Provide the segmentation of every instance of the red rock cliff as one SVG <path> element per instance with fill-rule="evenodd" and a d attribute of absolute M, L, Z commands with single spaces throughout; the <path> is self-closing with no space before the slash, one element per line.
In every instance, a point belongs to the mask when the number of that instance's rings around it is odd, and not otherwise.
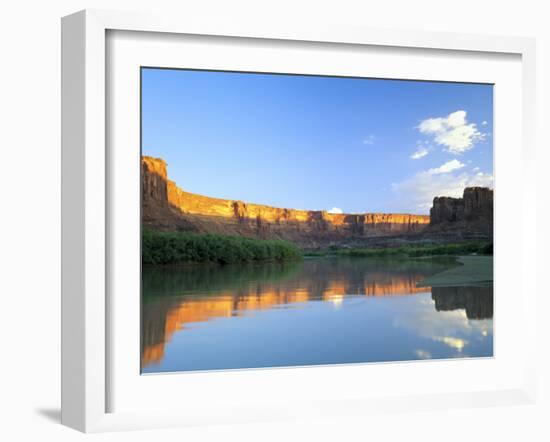
<path fill-rule="evenodd" d="M 144 156 L 142 160 L 142 221 L 145 226 L 163 230 L 186 230 L 204 232 L 234 234 L 264 238 L 279 238 L 292 241 L 305 246 L 321 246 L 345 242 L 351 239 L 414 234 L 421 232 L 430 222 L 429 216 L 421 215 L 373 213 L 355 214 L 332 214 L 322 211 L 279 208 L 233 200 L 220 199 L 186 192 L 168 179 L 166 164 L 163 160 Z"/>
<path fill-rule="evenodd" d="M 431 238 L 445 238 L 452 242 L 463 240 L 493 240 L 493 190 L 488 188 L 480 187 L 465 188 L 462 198 L 440 197 L 434 198 L 432 207 L 430 211 L 430 225 L 424 233 Z"/>
<path fill-rule="evenodd" d="M 470 187 L 464 189 L 463 198 L 441 197 L 435 197 L 433 201 L 433 205 L 430 211 L 430 224 L 434 225 L 444 223 L 466 221 L 484 221 L 490 223 L 493 221 L 493 190 L 488 188 L 480 187 Z"/>

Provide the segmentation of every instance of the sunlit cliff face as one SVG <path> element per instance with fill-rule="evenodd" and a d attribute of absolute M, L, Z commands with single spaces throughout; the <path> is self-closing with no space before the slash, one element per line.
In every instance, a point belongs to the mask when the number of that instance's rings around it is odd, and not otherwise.
<path fill-rule="evenodd" d="M 228 290 L 214 296 L 203 297 L 185 296 L 167 306 L 164 311 L 157 311 L 154 318 L 143 318 L 144 336 L 144 347 L 142 353 L 142 365 L 146 366 L 161 361 L 164 355 L 165 344 L 171 340 L 175 332 L 190 327 L 195 323 L 203 322 L 215 319 L 246 315 L 254 311 L 269 309 L 279 306 L 295 306 L 313 300 L 330 302 L 337 308 L 343 301 L 345 295 L 353 294 L 361 296 L 387 296 L 412 294 L 429 291 L 426 287 L 416 288 L 416 277 L 406 278 L 396 276 L 391 278 L 375 278 L 371 281 L 366 281 L 360 285 L 352 284 L 347 281 L 331 281 L 324 287 L 306 284 L 282 289 L 278 285 L 260 284 L 248 290 Z M 146 333 L 156 329 L 157 333 Z"/>
<path fill-rule="evenodd" d="M 171 205 L 180 209 L 185 213 L 199 215 L 206 215 L 230 218 L 243 218 L 260 219 L 266 222 L 274 223 L 289 222 L 325 222 L 335 226 L 343 226 L 350 223 L 375 225 L 380 224 L 401 224 L 410 228 L 416 225 L 421 226 L 429 224 L 429 216 L 425 215 L 371 213 L 363 214 L 332 214 L 325 211 L 317 211 L 279 208 L 239 201 L 219 199 L 191 193 L 182 190 L 172 181 L 168 181 L 167 189 L 168 195 L 168 200 Z"/>
<path fill-rule="evenodd" d="M 313 241 L 336 241 L 352 237 L 377 236 L 418 233 L 429 225 L 430 218 L 426 215 L 372 213 L 354 214 L 333 214 L 323 210 L 302 210 L 287 208 L 279 208 L 233 200 L 220 199 L 187 192 L 179 188 L 176 183 L 168 179 L 166 164 L 163 160 L 144 156 L 142 160 L 142 194 L 143 222 L 150 227 L 156 228 L 180 230 L 184 221 L 183 227 L 200 231 L 237 234 L 252 236 L 277 237 L 300 243 L 307 243 Z"/>

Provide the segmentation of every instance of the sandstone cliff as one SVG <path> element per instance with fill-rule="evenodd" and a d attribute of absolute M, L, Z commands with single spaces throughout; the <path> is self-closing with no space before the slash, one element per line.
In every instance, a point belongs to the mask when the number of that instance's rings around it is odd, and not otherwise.
<path fill-rule="evenodd" d="M 488 188 L 480 187 L 465 188 L 463 194 L 463 198 L 441 197 L 435 197 L 433 201 L 433 205 L 430 211 L 430 224 L 434 225 L 447 222 L 468 221 L 473 221 L 480 220 L 492 223 L 493 217 L 493 190 Z"/>
<path fill-rule="evenodd" d="M 436 234 L 438 232 L 445 233 L 450 236 L 486 239 L 492 239 L 493 231 L 493 190 L 488 188 L 480 187 L 471 187 L 464 189 L 463 198 L 441 197 L 435 197 L 433 201 L 433 205 L 430 211 L 430 225 L 426 233 Z"/>
<path fill-rule="evenodd" d="M 334 244 L 345 244 L 352 245 L 370 238 L 380 238 L 400 236 L 411 236 L 422 232 L 430 222 L 429 216 L 421 215 L 373 213 L 353 214 L 332 214 L 322 211 L 279 208 L 233 200 L 220 199 L 186 192 L 168 179 L 166 164 L 163 160 L 144 156 L 142 160 L 142 221 L 145 227 L 171 231 L 188 231 L 233 234 L 262 238 L 278 238 L 292 241 L 306 247 L 324 247 Z"/>

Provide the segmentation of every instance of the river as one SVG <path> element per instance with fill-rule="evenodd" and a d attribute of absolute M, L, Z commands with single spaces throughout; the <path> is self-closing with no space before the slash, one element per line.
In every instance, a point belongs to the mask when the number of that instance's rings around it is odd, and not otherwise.
<path fill-rule="evenodd" d="M 489 357 L 493 355 L 493 287 L 415 287 L 418 281 L 455 265 L 447 260 L 397 260 L 362 258 L 327 257 L 307 259 L 299 262 L 217 266 L 201 265 L 182 267 L 145 267 L 142 274 L 142 373 L 374 362 L 471 357 Z"/>

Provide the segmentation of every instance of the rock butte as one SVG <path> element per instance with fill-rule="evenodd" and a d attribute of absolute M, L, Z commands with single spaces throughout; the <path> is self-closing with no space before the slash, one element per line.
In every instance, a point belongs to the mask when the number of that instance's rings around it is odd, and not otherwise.
<path fill-rule="evenodd" d="M 166 163 L 161 159 L 144 156 L 142 160 L 142 219 L 144 226 L 160 230 L 175 231 L 188 231 L 233 234 L 262 238 L 278 238 L 292 241 L 304 246 L 316 246 L 341 243 L 352 238 L 378 237 L 392 235 L 407 235 L 421 232 L 430 223 L 430 217 L 426 215 L 373 213 L 355 214 L 331 214 L 326 211 L 279 208 L 233 200 L 221 199 L 190 193 L 179 188 L 176 183 L 168 179 Z"/>
<path fill-rule="evenodd" d="M 463 198 L 441 197 L 434 198 L 433 205 L 430 211 L 430 217 L 432 225 L 448 222 L 470 221 L 483 220 L 492 221 L 493 217 L 493 190 L 482 187 L 472 187 L 464 189 Z"/>
<path fill-rule="evenodd" d="M 485 187 L 470 187 L 464 189 L 463 198 L 441 197 L 435 197 L 433 201 L 433 205 L 430 211 L 430 224 L 425 233 L 429 234 L 432 238 L 445 237 L 452 241 L 467 239 L 493 240 L 493 190 Z"/>

